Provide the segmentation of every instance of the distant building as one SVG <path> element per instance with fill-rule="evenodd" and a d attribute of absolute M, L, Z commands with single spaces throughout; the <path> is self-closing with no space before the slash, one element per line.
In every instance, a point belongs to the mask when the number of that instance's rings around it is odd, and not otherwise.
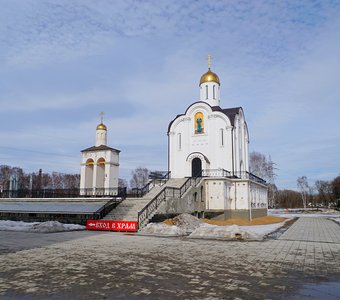
<path fill-rule="evenodd" d="M 80 191 L 81 195 L 91 195 L 95 196 L 106 195 L 118 195 L 119 163 L 119 155 L 120 151 L 116 149 L 107 146 L 107 128 L 102 119 L 101 122 L 96 129 L 96 142 L 95 146 L 82 150 L 81 174 L 80 183 Z"/>

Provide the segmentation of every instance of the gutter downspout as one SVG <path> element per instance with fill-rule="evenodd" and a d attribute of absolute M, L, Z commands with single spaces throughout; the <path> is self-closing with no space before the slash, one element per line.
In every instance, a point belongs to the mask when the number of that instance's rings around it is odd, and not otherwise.
<path fill-rule="evenodd" d="M 250 183 L 248 180 L 248 197 L 249 213 L 249 220 L 252 221 L 252 209 L 251 205 L 250 192 Z"/>
<path fill-rule="evenodd" d="M 234 139 L 234 127 L 232 127 L 231 141 L 232 145 L 232 174 L 234 177 L 234 141 L 233 143 Z"/>
<path fill-rule="evenodd" d="M 170 137 L 169 132 L 167 132 L 168 140 L 168 173 L 170 170 Z M 171 178 L 171 172 L 169 175 L 169 178 Z"/>
<path fill-rule="evenodd" d="M 234 178 L 234 141 L 233 143 L 234 139 L 234 125 L 232 128 L 231 140 L 232 148 L 232 175 Z M 235 204 L 235 212 L 237 208 L 236 202 L 237 200 L 237 185 L 235 180 L 234 184 Z"/>

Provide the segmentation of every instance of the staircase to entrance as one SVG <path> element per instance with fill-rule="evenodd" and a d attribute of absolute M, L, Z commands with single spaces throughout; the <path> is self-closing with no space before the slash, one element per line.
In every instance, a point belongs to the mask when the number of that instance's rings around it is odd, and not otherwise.
<path fill-rule="evenodd" d="M 190 190 L 192 188 L 197 186 L 203 177 L 191 177 L 189 178 L 170 179 L 161 185 L 153 185 L 142 198 L 128 198 L 123 201 L 114 209 L 107 214 L 104 218 L 104 220 L 110 220 L 133 221 L 137 222 L 139 229 L 146 226 L 164 202 L 168 199 L 180 199 L 186 195 Z"/>
<path fill-rule="evenodd" d="M 139 213 L 144 209 L 150 205 L 150 203 L 153 203 L 159 194 L 162 194 L 162 191 L 171 190 L 178 190 L 187 182 L 188 178 L 181 178 L 179 179 L 170 179 L 166 181 L 164 185 L 154 185 L 143 197 L 139 198 L 127 198 L 121 202 L 118 206 L 111 210 L 103 219 L 106 220 L 134 221 L 139 222 Z M 147 215 L 149 216 L 148 221 L 152 218 L 151 213 Z"/>

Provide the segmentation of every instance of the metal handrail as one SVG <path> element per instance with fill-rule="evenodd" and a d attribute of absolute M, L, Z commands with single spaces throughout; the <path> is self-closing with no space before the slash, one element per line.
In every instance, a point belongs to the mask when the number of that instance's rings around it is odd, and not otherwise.
<path fill-rule="evenodd" d="M 266 185 L 268 183 L 265 180 L 259 177 L 254 174 L 247 171 L 236 171 L 238 172 L 234 172 L 234 177 L 242 179 L 248 179 L 256 182 L 262 184 Z"/>
<path fill-rule="evenodd" d="M 141 228 L 144 222 L 150 219 L 150 217 L 158 208 L 161 203 L 169 197 L 173 196 L 171 197 L 179 196 L 179 198 L 182 198 L 186 191 L 192 186 L 197 186 L 202 177 L 200 176 L 196 176 L 198 177 L 191 177 L 186 180 L 182 185 L 182 186 L 178 188 L 174 187 L 165 187 L 146 205 L 138 214 L 138 224 L 139 228 Z"/>
<path fill-rule="evenodd" d="M 147 183 L 144 187 L 140 188 L 134 188 L 131 190 L 135 193 L 132 194 L 137 198 L 142 197 L 152 189 L 158 183 L 159 186 L 161 186 L 165 184 L 170 178 L 170 171 L 167 171 L 162 177 L 157 179 L 153 179 Z"/>
<path fill-rule="evenodd" d="M 125 198 L 114 198 L 109 201 L 102 207 L 98 210 L 97 209 L 96 213 L 95 213 L 98 219 L 101 219 L 106 215 L 114 208 L 118 206 L 124 199 Z"/>

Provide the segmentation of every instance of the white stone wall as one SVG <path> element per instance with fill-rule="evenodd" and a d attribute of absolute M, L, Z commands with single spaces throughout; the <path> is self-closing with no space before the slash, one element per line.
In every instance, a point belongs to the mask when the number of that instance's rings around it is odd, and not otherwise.
<path fill-rule="evenodd" d="M 268 208 L 268 189 L 262 185 L 254 183 L 251 183 L 250 186 L 250 200 L 252 204 L 252 208 Z"/>
<path fill-rule="evenodd" d="M 95 146 L 97 146 L 97 147 L 101 145 L 107 145 L 107 131 L 105 130 L 98 130 L 97 128 L 96 133 L 96 142 Z"/>
<path fill-rule="evenodd" d="M 247 180 L 233 180 L 232 188 L 231 188 L 232 208 L 237 210 L 242 209 L 249 209 L 249 203 L 250 205 L 249 198 L 249 181 Z"/>
<path fill-rule="evenodd" d="M 213 178 L 204 180 L 204 188 L 206 203 L 206 210 L 221 210 L 232 209 L 231 204 L 232 199 L 231 198 L 231 183 L 224 179 Z"/>
<path fill-rule="evenodd" d="M 251 208 L 267 208 L 267 187 L 261 184 L 245 179 L 245 180 L 221 178 L 207 178 L 204 182 L 204 191 L 206 207 L 207 210 L 223 210 L 227 209 L 236 210 L 247 210 Z"/>
<path fill-rule="evenodd" d="M 118 187 L 119 169 L 119 155 L 116 151 L 108 150 L 102 150 L 100 151 L 88 151 L 82 152 L 81 174 L 80 187 L 81 189 L 88 188 L 92 187 L 88 185 L 90 181 L 87 175 L 90 174 L 86 172 L 86 162 L 91 158 L 94 162 L 93 167 L 93 171 L 92 188 L 101 188 L 110 189 Z M 99 170 L 99 166 L 98 162 L 101 158 L 105 160 L 104 171 L 104 178 L 100 178 Z"/>
<path fill-rule="evenodd" d="M 220 104 L 220 85 L 214 82 L 205 82 L 200 85 L 200 101 L 202 101 L 206 102 L 211 106 L 219 106 Z"/>
<path fill-rule="evenodd" d="M 189 107 L 185 115 L 178 117 L 172 124 L 169 131 L 169 166 L 172 178 L 181 178 L 191 176 L 191 162 L 193 157 L 199 152 L 202 156 L 202 169 L 216 169 L 221 168 L 230 171 L 234 170 L 236 172 L 249 170 L 248 147 L 249 138 L 247 128 L 242 111 L 240 110 L 233 127 L 228 117 L 224 114 L 218 111 L 212 111 L 211 107 L 204 102 L 198 102 Z M 204 133 L 198 134 L 195 133 L 195 116 L 197 112 L 201 112 L 204 117 Z"/>

